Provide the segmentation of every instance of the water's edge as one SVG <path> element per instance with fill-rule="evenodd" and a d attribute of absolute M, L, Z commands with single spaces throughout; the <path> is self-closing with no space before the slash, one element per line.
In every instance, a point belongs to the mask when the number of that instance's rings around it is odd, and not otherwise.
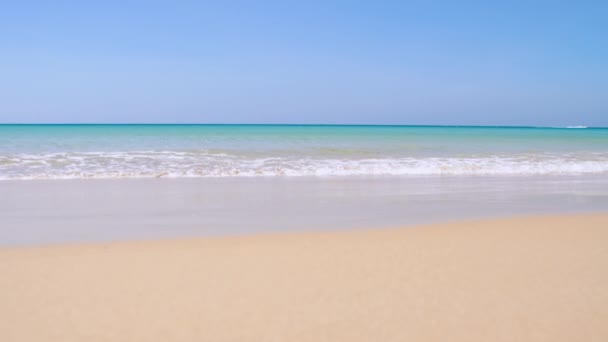
<path fill-rule="evenodd" d="M 0 182 L 0 246 L 93 241 L 104 241 L 243 234 L 271 232 L 383 228 L 416 225 L 456 220 L 527 215 L 608 211 L 608 177 L 599 176 L 503 177 L 488 176 L 464 177 L 339 177 L 183 179 L 64 180 L 10 181 Z"/>

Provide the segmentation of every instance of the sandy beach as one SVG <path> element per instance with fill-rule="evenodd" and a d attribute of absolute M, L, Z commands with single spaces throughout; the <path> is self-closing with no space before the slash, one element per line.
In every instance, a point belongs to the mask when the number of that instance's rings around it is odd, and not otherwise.
<path fill-rule="evenodd" d="M 608 341 L 608 214 L 578 215 L 530 217 L 449 223 L 400 229 L 273 234 L 233 237 L 214 237 L 193 239 L 59 245 L 36 247 L 7 247 L 0 250 L 0 341 L 423 341 Z"/>
<path fill-rule="evenodd" d="M 348 2 L 159 2 L 106 1 L 54 2 L 6 1 L 1 8 L 0 105 L 0 342 L 608 342 L 608 48 L 608 1 L 551 3 L 539 2 L 370 1 Z"/>

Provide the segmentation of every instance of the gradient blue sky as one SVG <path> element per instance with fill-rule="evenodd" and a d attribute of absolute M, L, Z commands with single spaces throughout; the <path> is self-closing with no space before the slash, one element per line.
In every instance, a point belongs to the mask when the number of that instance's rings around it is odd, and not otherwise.
<path fill-rule="evenodd" d="M 608 126 L 608 1 L 476 1 L 365 1 L 245 1 L 190 2 L 172 1 L 47 1 L 13 1 L 0 4 L 0 122 L 87 122 L 310 123 L 528 125 L 573 125 Z"/>

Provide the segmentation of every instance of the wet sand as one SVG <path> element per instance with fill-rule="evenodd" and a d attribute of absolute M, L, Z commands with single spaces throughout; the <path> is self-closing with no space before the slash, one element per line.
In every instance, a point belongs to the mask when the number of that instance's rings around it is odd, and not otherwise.
<path fill-rule="evenodd" d="M 580 214 L 469 221 L 396 229 L 264 234 L 236 237 L 214 237 L 171 240 L 60 245 L 36 247 L 6 247 L 0 249 L 0 341 L 417 341 L 608 341 L 608 214 Z"/>
<path fill-rule="evenodd" d="M 184 238 L 286 232 L 350 230 L 355 229 L 405 227 L 463 220 L 540 215 L 608 212 L 608 176 L 524 177 L 487 176 L 467 177 L 413 177 L 275 178 L 177 179 L 70 180 L 0 181 L 0 247 L 50 244 Z"/>

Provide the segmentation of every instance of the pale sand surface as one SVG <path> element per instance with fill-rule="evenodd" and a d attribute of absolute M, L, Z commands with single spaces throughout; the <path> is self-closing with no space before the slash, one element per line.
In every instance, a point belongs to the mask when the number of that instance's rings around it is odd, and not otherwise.
<path fill-rule="evenodd" d="M 446 341 L 608 341 L 608 214 L 580 215 L 503 219 L 435 225 L 415 228 L 359 231 L 272 234 L 252 236 L 200 238 L 196 239 L 12 248 L 0 249 L 0 341 Z"/>

